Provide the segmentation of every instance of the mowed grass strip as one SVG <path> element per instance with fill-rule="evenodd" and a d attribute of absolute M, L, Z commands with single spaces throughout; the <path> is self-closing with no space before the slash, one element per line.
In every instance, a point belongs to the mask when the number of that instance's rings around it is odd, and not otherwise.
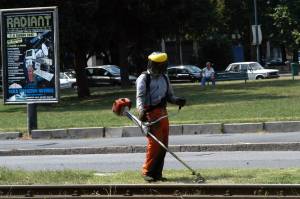
<path fill-rule="evenodd" d="M 177 114 L 178 107 L 171 105 L 168 106 L 171 124 L 177 124 L 196 123 L 194 124 L 217 122 L 223 123 L 240 122 L 286 121 L 295 120 L 300 120 L 300 83 L 298 76 L 295 81 L 290 78 L 283 78 L 270 80 L 248 81 L 245 85 L 244 81 L 218 82 L 216 88 L 209 86 L 200 89 L 199 83 L 177 84 L 173 84 L 176 96 L 184 96 L 187 100 L 187 105 Z M 75 91 L 71 90 L 62 90 L 60 103 L 56 104 L 50 104 L 38 105 L 38 129 L 44 129 L 82 127 L 108 127 L 130 125 L 134 125 L 131 121 L 124 117 L 119 117 L 113 114 L 111 110 L 112 104 L 116 98 L 127 97 L 133 101 L 132 113 L 136 113 L 135 106 L 135 88 L 123 89 L 119 87 L 99 87 L 91 89 L 92 96 L 86 99 L 79 100 Z M 6 105 L 0 104 L 0 131 L 18 131 L 25 132 L 27 128 L 26 105 Z"/>
<path fill-rule="evenodd" d="M 92 171 L 69 170 L 57 171 L 36 171 L 32 172 L 20 170 L 10 170 L 6 168 L 0 168 L 0 184 L 5 185 L 9 184 L 22 185 L 45 184 L 124 184 L 138 184 L 145 183 L 139 171 L 129 171 L 113 173 L 103 173 Z M 287 169 L 204 169 L 198 170 L 205 178 L 207 180 L 206 184 L 298 184 L 300 180 L 300 168 L 289 168 Z M 194 183 L 195 177 L 191 175 L 189 171 L 185 170 L 164 170 L 164 175 L 169 180 L 165 182 L 155 182 L 158 183 Z"/>

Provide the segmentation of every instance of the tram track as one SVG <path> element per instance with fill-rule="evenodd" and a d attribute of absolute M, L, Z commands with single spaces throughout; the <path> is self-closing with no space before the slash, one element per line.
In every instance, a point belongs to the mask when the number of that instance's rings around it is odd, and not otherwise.
<path fill-rule="evenodd" d="M 173 198 L 194 198 L 207 199 L 216 198 L 221 199 L 225 198 L 228 199 L 232 198 L 237 199 L 248 199 L 293 198 L 300 198 L 300 185 L 296 184 L 274 185 L 275 184 L 231 185 L 197 184 L 143 184 L 135 185 L 129 184 L 131 185 L 0 185 L 0 198 L 12 199 L 13 198 L 18 199 L 39 198 L 48 199 L 53 198 L 57 199 L 66 198 L 78 199 L 93 198 L 123 198 L 121 199 L 136 198 L 142 199 L 151 198 L 162 198 L 166 199 Z"/>

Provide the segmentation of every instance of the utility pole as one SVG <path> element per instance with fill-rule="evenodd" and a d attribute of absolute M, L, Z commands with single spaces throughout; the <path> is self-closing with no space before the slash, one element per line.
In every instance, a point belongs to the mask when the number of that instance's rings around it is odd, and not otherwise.
<path fill-rule="evenodd" d="M 255 25 L 255 29 L 256 41 L 255 39 L 256 43 L 256 54 L 257 62 L 261 61 L 260 60 L 259 44 L 258 31 L 258 26 L 257 11 L 257 2 L 256 0 L 252 0 L 254 1 L 254 9 Z"/>

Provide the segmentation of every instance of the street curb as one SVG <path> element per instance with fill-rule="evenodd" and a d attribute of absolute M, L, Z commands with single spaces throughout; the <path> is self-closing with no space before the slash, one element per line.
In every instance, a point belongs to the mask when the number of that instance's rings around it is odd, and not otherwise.
<path fill-rule="evenodd" d="M 128 153 L 145 153 L 146 149 L 146 145 L 132 145 L 128 146 L 124 146 L 104 147 L 95 147 L 65 148 L 27 149 L 1 150 L 0 151 L 0 156 L 22 156 L 45 155 L 64 155 L 87 154 L 105 154 Z M 169 147 L 170 151 L 175 152 L 200 152 L 237 151 L 300 151 L 300 143 L 288 142 L 279 142 L 277 143 L 251 143 L 229 144 L 212 144 L 190 145 L 170 145 Z"/>
<path fill-rule="evenodd" d="M 1 132 L 0 135 L 0 140 L 4 140 L 15 139 L 20 138 L 22 134 L 19 132 Z"/>
<path fill-rule="evenodd" d="M 247 133 L 268 132 L 272 133 L 279 132 L 295 132 L 300 131 L 300 121 L 281 121 L 277 122 L 251 123 L 236 123 L 226 124 L 218 123 L 196 124 L 170 125 L 169 135 L 182 135 L 211 134 L 234 133 Z M 138 137 L 143 136 L 143 135 L 139 127 L 135 126 L 126 126 L 122 127 L 101 127 L 79 128 L 55 129 L 32 130 L 32 134 L 31 135 L 33 139 L 69 139 L 92 138 L 105 138 Z M 11 134 L 7 137 L 1 133 L 0 134 L 0 139 L 14 139 Z M 17 134 L 14 138 L 18 138 Z"/>
<path fill-rule="evenodd" d="M 104 128 L 102 127 L 91 127 L 87 128 L 74 128 L 62 129 L 36 130 L 32 130 L 31 135 L 33 140 L 34 139 L 70 139 L 89 138 L 97 138 L 104 137 Z"/>
<path fill-rule="evenodd" d="M 223 132 L 226 133 L 251 133 L 262 132 L 264 127 L 263 123 L 233 123 L 231 124 L 224 124 L 223 127 Z"/>
<path fill-rule="evenodd" d="M 281 121 L 279 122 L 266 122 L 264 123 L 264 127 L 265 131 L 270 132 L 295 132 L 300 130 L 300 121 Z"/>
<path fill-rule="evenodd" d="M 208 124 L 199 124 L 201 125 L 195 124 L 187 124 L 183 125 L 183 135 L 189 135 L 206 134 L 221 134 L 222 132 L 222 124 L 220 123 L 210 123 Z"/>

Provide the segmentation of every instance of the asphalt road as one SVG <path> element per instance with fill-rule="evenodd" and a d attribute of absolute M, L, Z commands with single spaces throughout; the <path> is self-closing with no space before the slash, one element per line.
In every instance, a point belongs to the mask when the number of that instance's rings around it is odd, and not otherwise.
<path fill-rule="evenodd" d="M 145 154 L 143 153 L 137 153 L 133 154 L 107 154 L 85 155 L 69 155 L 35 156 L 0 156 L 0 167 L 6 167 L 11 169 L 38 170 L 57 170 L 70 169 L 91 170 L 95 170 L 99 172 L 112 172 L 128 170 L 140 170 L 144 160 Z M 249 151 L 247 152 L 195 152 L 175 153 L 181 158 L 189 164 L 193 169 L 202 168 L 279 168 L 300 167 L 300 151 L 269 151 L 265 152 Z M 180 169 L 185 168 L 178 161 L 171 156 L 167 154 L 165 165 L 165 169 Z"/>
<path fill-rule="evenodd" d="M 300 132 L 291 132 L 289 133 L 252 133 L 230 134 L 212 134 L 192 135 L 188 135 L 170 136 L 169 145 L 176 145 L 209 144 L 231 144 L 254 143 L 269 143 L 300 142 Z M 58 139 L 36 140 L 0 140 L 0 150 L 30 149 L 37 149 L 60 148 L 90 147 L 122 146 L 135 145 L 146 145 L 146 141 L 145 137 L 126 137 L 122 138 L 110 138 L 76 139 Z"/>

